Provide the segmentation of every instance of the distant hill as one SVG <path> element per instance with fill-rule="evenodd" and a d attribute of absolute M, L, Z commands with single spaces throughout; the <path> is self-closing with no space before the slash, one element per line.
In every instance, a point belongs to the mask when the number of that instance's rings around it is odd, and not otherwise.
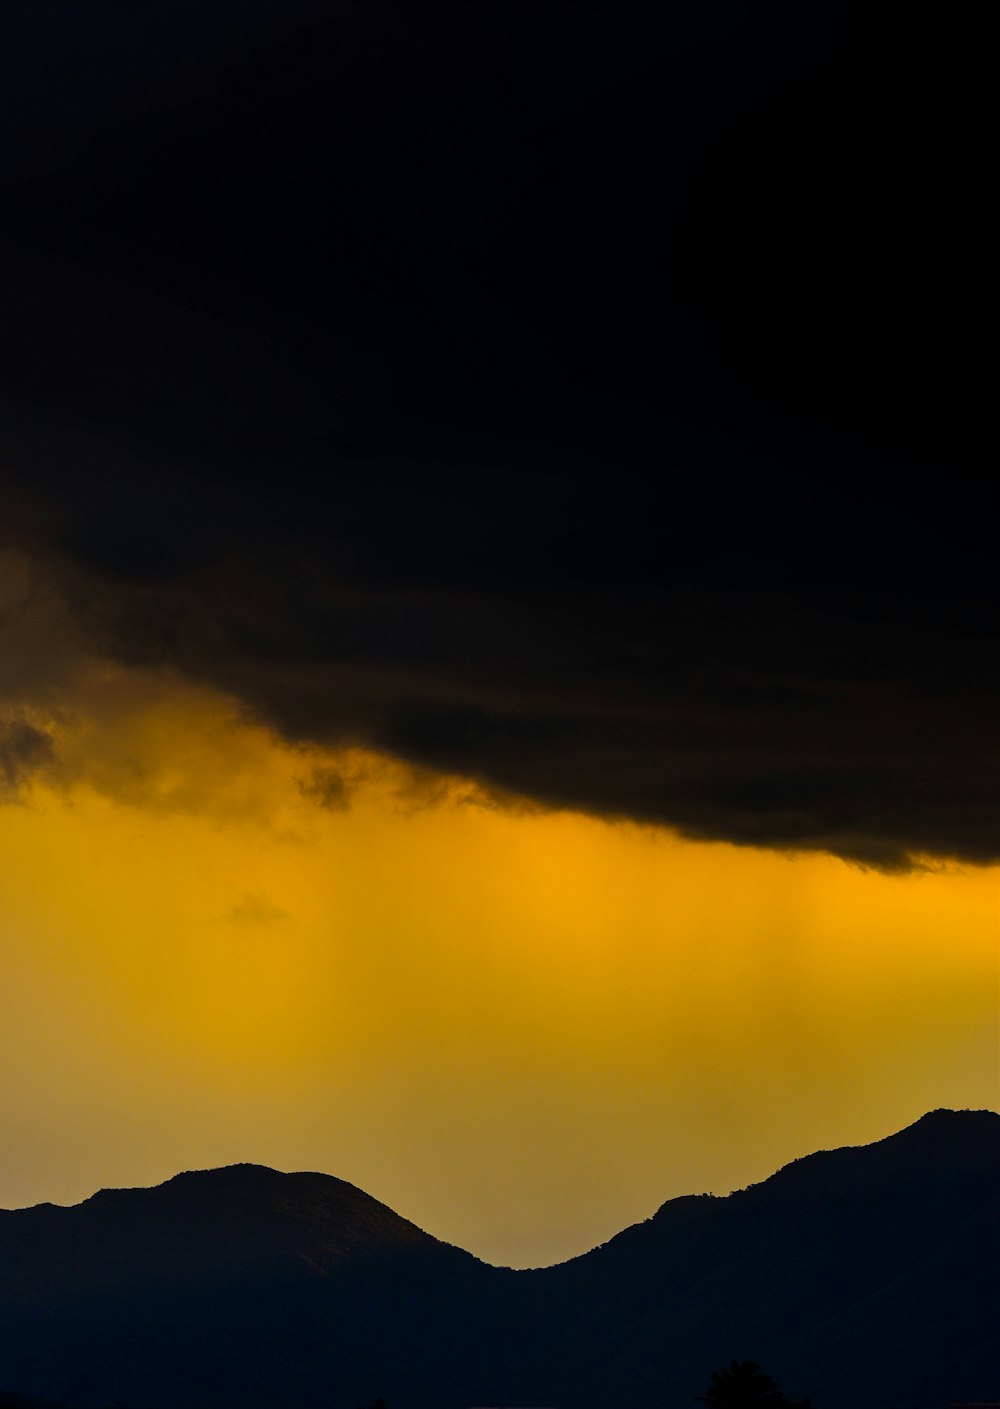
<path fill-rule="evenodd" d="M 248 1163 L 211 1171 L 181 1173 L 157 1188 L 103 1190 L 72 1209 L 48 1204 L 14 1212 L 0 1211 L 0 1249 L 6 1274 L 29 1265 L 38 1289 L 59 1287 L 64 1295 L 77 1287 L 90 1297 L 96 1290 L 207 1286 L 234 1279 L 333 1273 L 337 1268 L 436 1253 L 466 1262 L 471 1256 L 445 1246 L 354 1186 L 325 1174 L 286 1174 Z M 38 1264 L 37 1248 L 47 1248 L 44 1264 Z"/>
<path fill-rule="evenodd" d="M 756 1358 L 796 1397 L 807 1394 L 820 1409 L 922 1409 L 959 1400 L 996 1398 L 1000 1386 L 1000 1114 L 937 1110 L 890 1138 L 868 1146 L 817 1153 L 791 1163 L 764 1182 L 724 1198 L 700 1196 L 670 1200 L 654 1216 L 589 1254 L 537 1275 L 552 1286 L 551 1296 L 574 1305 L 580 1342 L 586 1345 L 574 1404 L 613 1403 L 616 1379 L 626 1375 L 636 1402 L 688 1404 L 704 1390 L 705 1370 L 734 1358 Z"/>
<path fill-rule="evenodd" d="M 670 1200 L 654 1216 L 583 1256 L 553 1268 L 521 1272 L 493 1268 L 433 1238 L 350 1184 L 322 1174 L 282 1174 L 253 1165 L 180 1175 L 155 1189 L 103 1191 L 80 1205 L 0 1212 L 0 1387 L 81 1409 L 124 1403 L 143 1409 L 353 1409 L 383 1395 L 392 1409 L 462 1409 L 471 1404 L 548 1404 L 577 1409 L 624 1405 L 690 1405 L 713 1369 L 732 1358 L 756 1358 L 796 1397 L 808 1394 L 818 1409 L 943 1409 L 950 1403 L 1000 1399 L 1000 1114 L 938 1111 L 874 1145 L 818 1153 L 792 1163 L 764 1182 L 726 1197 L 696 1196 Z"/>
<path fill-rule="evenodd" d="M 467 1253 L 439 1242 L 352 1185 L 321 1173 L 284 1174 L 255 1165 L 240 1166 L 179 1175 L 155 1189 L 104 1190 L 74 1208 L 44 1206 L 0 1213 L 0 1383 L 81 1405 L 103 1406 L 120 1400 L 156 1409 L 165 1406 L 283 1404 L 368 1404 L 382 1383 L 383 1367 L 404 1366 L 419 1403 L 436 1391 L 439 1349 L 448 1343 L 451 1318 L 494 1272 Z"/>

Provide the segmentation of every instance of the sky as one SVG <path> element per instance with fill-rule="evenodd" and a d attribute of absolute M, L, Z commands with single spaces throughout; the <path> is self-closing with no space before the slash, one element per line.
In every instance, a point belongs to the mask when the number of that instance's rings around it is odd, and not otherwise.
<path fill-rule="evenodd" d="M 949 27 L 855 25 L 846 6 L 551 4 L 156 3 L 13 7 L 1 79 L 9 142 L 0 161 L 5 326 L 0 373 L 0 1099 L 0 1207 L 58 1201 L 238 1160 L 327 1171 L 357 1184 L 436 1235 L 501 1264 L 539 1265 L 580 1253 L 679 1194 L 739 1188 L 812 1149 L 881 1138 L 936 1107 L 1000 1107 L 1000 936 L 995 529 L 978 496 L 988 440 L 976 339 L 976 82 Z"/>

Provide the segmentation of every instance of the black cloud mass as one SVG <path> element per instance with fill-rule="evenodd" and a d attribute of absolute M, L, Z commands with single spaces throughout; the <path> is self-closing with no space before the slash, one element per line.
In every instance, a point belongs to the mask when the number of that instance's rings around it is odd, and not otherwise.
<path fill-rule="evenodd" d="M 995 531 L 982 500 L 989 439 L 977 329 L 985 279 L 980 249 L 984 80 L 966 19 L 840 5 L 483 0 L 235 0 L 35 3 L 2 6 L 2 536 L 59 586 L 93 649 L 136 664 L 163 663 L 231 692 L 288 739 L 362 743 L 541 803 L 666 824 L 692 837 L 829 852 L 891 870 L 926 856 L 998 861 Z M 9 735 L 0 768 L 13 778 L 31 738 Z"/>

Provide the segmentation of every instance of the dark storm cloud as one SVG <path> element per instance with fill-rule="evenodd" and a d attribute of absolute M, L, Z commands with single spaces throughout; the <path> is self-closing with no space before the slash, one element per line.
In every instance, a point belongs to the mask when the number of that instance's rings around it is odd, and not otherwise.
<path fill-rule="evenodd" d="M 50 735 L 24 720 L 14 720 L 8 723 L 0 723 L 0 798 L 18 794 L 22 787 L 36 770 L 51 761 L 54 756 L 53 742 Z"/>
<path fill-rule="evenodd" d="M 309 777 L 300 784 L 300 790 L 307 799 L 330 811 L 338 812 L 347 810 L 350 804 L 352 794 L 357 784 L 361 779 L 346 775 L 344 770 L 328 766 L 316 766 L 311 771 Z"/>
<path fill-rule="evenodd" d="M 289 738 L 366 744 L 550 804 L 666 823 L 694 836 L 831 852 L 891 868 L 918 854 L 998 859 L 994 535 L 971 490 L 983 445 L 966 317 L 970 78 L 947 31 L 869 25 L 856 35 L 838 5 L 314 4 L 193 7 L 165 1 L 140 13 L 95 5 L 88 19 L 25 9 L 9 57 L 8 105 L 25 138 L 4 159 L 6 543 L 32 552 L 60 584 L 93 646 L 132 663 L 168 663 L 232 692 Z M 341 806 L 350 788 L 316 779 L 316 800 Z"/>

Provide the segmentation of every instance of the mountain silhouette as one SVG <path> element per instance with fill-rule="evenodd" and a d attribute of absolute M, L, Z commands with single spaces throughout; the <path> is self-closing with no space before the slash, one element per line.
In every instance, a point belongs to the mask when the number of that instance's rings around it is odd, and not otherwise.
<path fill-rule="evenodd" d="M 43 1266 L 33 1268 L 40 1283 L 92 1293 L 95 1287 L 209 1285 L 234 1278 L 332 1273 L 337 1268 L 435 1252 L 472 1261 L 470 1255 L 446 1247 L 356 1187 L 328 1175 L 309 1173 L 285 1174 L 260 1166 L 245 1164 L 214 1170 L 179 1174 L 159 1187 L 101 1191 L 74 1208 L 46 1204 L 16 1212 L 0 1212 L 0 1248 L 8 1272 L 24 1259 L 34 1261 L 36 1247 L 50 1248 Z"/>
<path fill-rule="evenodd" d="M 320 1173 L 283 1174 L 251 1164 L 181 1175 L 154 1189 L 105 1190 L 79 1205 L 0 1212 L 0 1387 L 82 1409 L 118 1402 L 146 1409 L 195 1409 L 199 1406 L 355 1409 L 382 1394 L 393 1409 L 463 1409 L 470 1404 L 541 1403 L 585 1409 L 622 1403 L 691 1404 L 718 1364 L 756 1359 L 796 1398 L 808 1395 L 819 1409 L 928 1409 L 1000 1397 L 1000 1114 L 938 1110 L 875 1145 L 815 1153 L 728 1197 L 682 1196 L 591 1252 L 555 1267 L 517 1272 L 488 1265 L 435 1239 L 352 1185 Z"/>
<path fill-rule="evenodd" d="M 433 1348 L 447 1341 L 446 1323 L 489 1269 L 467 1253 L 440 1242 L 349 1183 L 318 1173 L 287 1174 L 248 1164 L 183 1174 L 153 1189 L 103 1190 L 74 1208 L 43 1206 L 0 1214 L 0 1384 L 44 1394 L 75 1406 L 121 1401 L 151 1405 L 225 1404 L 312 1403 L 319 1390 L 352 1406 L 372 1400 L 370 1374 L 386 1360 L 411 1367 L 418 1396 L 432 1393 L 438 1370 Z M 426 1391 L 421 1390 L 421 1364 L 431 1355 Z"/>

